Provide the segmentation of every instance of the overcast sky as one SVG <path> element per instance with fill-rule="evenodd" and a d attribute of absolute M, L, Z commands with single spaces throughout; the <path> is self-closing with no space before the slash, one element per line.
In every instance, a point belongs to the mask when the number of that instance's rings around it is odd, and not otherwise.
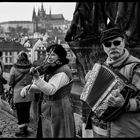
<path fill-rule="evenodd" d="M 35 10 L 37 14 L 38 12 L 39 7 L 41 9 L 42 2 L 0 2 L 0 22 L 11 21 L 19 21 L 19 20 L 23 21 L 28 20 L 26 21 L 31 21 L 32 19 L 33 8 L 35 7 Z M 72 20 L 74 9 L 75 11 L 75 6 L 76 2 L 43 2 L 44 10 L 46 10 L 46 14 L 49 14 L 50 8 L 52 14 L 63 14 L 64 18 L 68 20 Z"/>

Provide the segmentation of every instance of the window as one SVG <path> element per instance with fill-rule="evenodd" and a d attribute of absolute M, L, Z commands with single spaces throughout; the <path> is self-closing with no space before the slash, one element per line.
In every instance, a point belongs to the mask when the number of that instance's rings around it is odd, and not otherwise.
<path fill-rule="evenodd" d="M 5 57 L 5 62 L 8 63 L 8 57 Z"/>
<path fill-rule="evenodd" d="M 12 63 L 12 57 L 9 58 L 10 63 Z"/>
<path fill-rule="evenodd" d="M 9 56 L 12 56 L 12 52 L 8 53 L 11 55 Z"/>

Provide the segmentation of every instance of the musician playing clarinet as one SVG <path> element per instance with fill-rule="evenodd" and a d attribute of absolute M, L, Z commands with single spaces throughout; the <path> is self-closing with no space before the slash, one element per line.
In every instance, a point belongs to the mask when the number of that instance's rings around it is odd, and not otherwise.
<path fill-rule="evenodd" d="M 47 59 L 43 66 L 39 67 L 41 68 L 36 68 L 32 67 L 31 70 L 34 80 L 32 85 L 29 85 L 24 88 L 21 93 L 21 96 L 26 96 L 27 92 L 25 91 L 29 90 L 30 95 L 31 91 L 38 90 L 42 91 L 43 95 L 43 99 L 41 108 L 42 128 L 43 138 L 48 138 L 46 137 L 53 138 L 74 138 L 75 136 L 75 129 L 74 118 L 72 110 L 72 108 L 70 100 L 70 92 L 72 84 L 72 75 L 71 70 L 68 65 L 69 61 L 67 58 L 67 53 L 63 46 L 59 44 L 54 44 L 47 48 L 48 56 L 47 54 Z M 41 79 L 40 75 L 44 75 L 44 79 Z"/>
<path fill-rule="evenodd" d="M 100 42 L 103 47 L 104 50 L 108 57 L 107 58 L 105 62 L 105 64 L 114 70 L 118 71 L 124 76 L 136 87 L 137 91 L 134 91 L 137 93 L 133 93 L 123 111 L 116 119 L 112 121 L 108 121 L 100 120 L 95 116 L 91 113 L 89 116 L 87 123 L 87 128 L 91 128 L 93 129 L 93 133 L 95 138 L 103 137 L 105 138 L 109 137 L 114 138 L 131 138 L 140 137 L 140 92 L 139 94 L 140 86 L 140 60 L 137 58 L 131 55 L 126 48 L 126 38 L 124 33 L 121 29 L 117 27 L 113 27 L 102 32 L 101 35 Z M 114 90 L 108 97 L 108 106 L 113 107 L 120 107 L 124 105 L 125 100 L 118 90 Z M 89 76 L 91 71 L 89 71 L 85 77 L 87 80 Z"/>

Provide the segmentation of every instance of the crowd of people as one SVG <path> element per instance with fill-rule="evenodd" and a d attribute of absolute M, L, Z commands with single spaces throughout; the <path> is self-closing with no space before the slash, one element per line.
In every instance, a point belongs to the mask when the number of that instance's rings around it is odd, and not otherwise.
<path fill-rule="evenodd" d="M 37 92 L 39 99 L 39 112 L 38 126 L 37 137 L 49 138 L 76 138 L 76 132 L 74 115 L 70 98 L 70 93 L 73 82 L 72 72 L 68 64 L 67 53 L 63 46 L 59 44 L 53 44 L 47 48 L 47 54 L 45 59 L 43 65 L 38 67 L 34 67 L 29 60 L 27 54 L 23 51 L 20 52 L 17 58 L 17 62 L 12 66 L 8 83 L 10 87 L 13 87 L 14 91 L 14 102 L 16 107 L 19 131 L 14 135 L 18 136 L 29 135 L 28 126 L 30 119 L 30 109 L 31 103 L 35 97 Z M 113 27 L 102 31 L 100 39 L 100 44 L 103 48 L 104 52 L 107 54 L 107 58 L 104 64 L 112 70 L 117 72 L 124 76 L 135 89 L 133 90 L 125 89 L 123 93 L 118 89 L 112 90 L 107 99 L 107 106 L 116 109 L 115 107 L 122 108 L 122 110 L 118 117 L 110 121 L 105 120 L 98 117 L 95 112 L 91 109 L 90 113 L 87 119 L 85 129 L 91 129 L 93 133 L 93 138 L 116 138 L 120 137 L 125 138 L 136 137 L 140 137 L 140 97 L 139 93 L 140 87 L 140 59 L 137 58 L 131 55 L 128 50 L 126 44 L 126 38 L 123 30 L 117 27 Z M 127 104 L 123 94 L 127 94 L 127 92 L 132 92 L 130 97 L 127 102 Z M 87 74 L 85 78 L 86 82 L 92 75 L 92 70 L 91 69 Z M 3 66 L 1 62 L 0 73 L 2 78 Z"/>

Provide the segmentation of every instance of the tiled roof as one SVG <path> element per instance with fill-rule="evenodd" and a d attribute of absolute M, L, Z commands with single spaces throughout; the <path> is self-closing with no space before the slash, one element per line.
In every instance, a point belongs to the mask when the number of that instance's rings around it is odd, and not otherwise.
<path fill-rule="evenodd" d="M 31 47 L 33 47 L 39 39 L 37 38 L 33 39 L 35 38 L 31 39 L 28 39 L 30 44 L 31 44 Z"/>
<path fill-rule="evenodd" d="M 55 19 L 64 19 L 63 15 L 61 14 L 53 14 L 52 16 L 51 14 L 51 19 L 57 20 Z"/>
<path fill-rule="evenodd" d="M 28 51 L 24 46 L 19 43 L 15 42 L 11 42 L 5 41 L 4 42 L 0 42 L 0 50 L 3 51 L 22 51 L 20 50 Z"/>

